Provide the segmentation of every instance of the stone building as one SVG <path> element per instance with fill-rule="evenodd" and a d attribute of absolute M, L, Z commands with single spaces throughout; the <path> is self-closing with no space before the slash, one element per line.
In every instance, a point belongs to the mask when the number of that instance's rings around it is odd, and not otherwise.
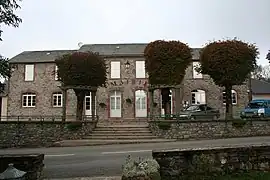
<path fill-rule="evenodd" d="M 149 112 L 147 75 L 144 68 L 144 63 L 143 52 L 146 44 L 94 44 L 92 45 L 82 45 L 78 51 L 91 51 L 98 52 L 105 57 L 108 67 L 108 88 L 98 88 L 96 99 L 96 111 L 101 120 L 105 120 L 117 118 L 126 119 L 142 118 L 146 117 Z M 7 110 L 8 116 L 61 116 L 63 101 L 61 89 L 59 87 L 60 83 L 56 74 L 57 67 L 54 62 L 55 58 L 60 55 L 77 51 L 78 50 L 54 50 L 52 51 L 25 51 L 10 59 L 13 69 L 12 76 L 9 81 L 8 109 Z M 199 56 L 199 49 L 193 49 L 193 62 L 187 70 L 183 83 L 183 104 L 191 104 L 206 103 L 215 108 L 220 109 L 221 113 L 224 114 L 225 105 L 224 104 L 224 96 L 223 89 L 215 85 L 209 76 L 200 74 L 195 71 L 195 67 L 199 64 L 198 60 Z M 233 102 L 235 115 L 237 115 L 239 110 L 244 107 L 248 100 L 248 84 L 233 87 Z M 76 97 L 73 91 L 68 89 L 66 115 L 75 115 L 76 111 Z M 160 91 L 156 90 L 154 94 L 154 114 L 157 115 L 164 113 L 161 104 L 161 98 Z M 89 93 L 85 98 L 85 104 L 84 111 L 85 115 L 91 115 L 91 94 Z M 171 112 L 175 113 L 175 92 L 172 88 L 171 93 Z"/>

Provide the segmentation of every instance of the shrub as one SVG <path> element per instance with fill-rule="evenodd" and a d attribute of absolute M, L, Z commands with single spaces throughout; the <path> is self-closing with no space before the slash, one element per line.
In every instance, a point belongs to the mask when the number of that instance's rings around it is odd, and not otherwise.
<path fill-rule="evenodd" d="M 169 122 L 163 121 L 161 121 L 157 123 L 159 128 L 163 130 L 169 130 L 171 127 L 171 123 Z"/>
<path fill-rule="evenodd" d="M 237 128 L 241 128 L 245 126 L 247 122 L 246 120 L 238 119 L 232 121 L 232 126 Z"/>
<path fill-rule="evenodd" d="M 82 123 L 80 122 L 72 122 L 68 124 L 67 123 L 66 127 L 68 130 L 75 131 L 81 128 L 82 128 Z"/>
<path fill-rule="evenodd" d="M 161 180 L 159 169 L 160 167 L 157 161 L 153 159 L 139 159 L 138 161 L 134 160 L 132 160 L 130 154 L 127 158 L 125 163 L 122 168 L 122 180 L 130 180 L 139 178 L 151 180 Z"/>

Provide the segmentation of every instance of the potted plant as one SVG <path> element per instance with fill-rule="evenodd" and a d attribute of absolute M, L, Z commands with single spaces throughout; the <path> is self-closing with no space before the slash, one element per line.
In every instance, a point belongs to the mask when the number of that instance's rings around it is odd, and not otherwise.
<path fill-rule="evenodd" d="M 100 104 L 99 102 L 99 106 L 102 108 L 105 108 L 106 106 L 106 104 L 102 102 Z"/>
<path fill-rule="evenodd" d="M 132 102 L 133 101 L 129 98 L 127 98 L 126 101 L 126 103 L 131 104 Z"/>

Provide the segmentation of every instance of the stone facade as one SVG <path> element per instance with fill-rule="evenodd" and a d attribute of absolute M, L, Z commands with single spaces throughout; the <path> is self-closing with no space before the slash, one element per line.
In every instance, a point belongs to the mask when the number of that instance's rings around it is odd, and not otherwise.
<path fill-rule="evenodd" d="M 22 58 L 21 56 L 15 57 L 16 61 L 11 61 L 13 65 L 15 64 L 17 68 L 12 74 L 9 83 L 8 108 L 8 116 L 18 116 L 47 115 L 62 115 L 62 107 L 52 107 L 52 94 L 60 91 L 60 82 L 55 80 L 55 66 L 53 57 L 49 60 L 43 61 L 37 57 L 39 55 L 35 54 L 35 59 L 27 61 L 26 57 L 23 62 L 19 63 Z M 114 56 L 113 54 L 106 56 L 106 61 L 109 67 L 111 61 L 120 61 L 121 67 L 121 77 L 118 79 L 110 79 L 110 68 L 108 70 L 108 88 L 99 88 L 97 94 L 96 111 L 101 120 L 107 120 L 112 118 L 110 115 L 110 93 L 116 91 L 120 91 L 121 95 L 121 119 L 132 119 L 136 118 L 135 94 L 136 90 L 144 90 L 147 94 L 148 88 L 147 78 L 136 78 L 136 61 L 144 61 L 142 48 L 138 50 L 140 54 L 132 55 Z M 183 101 L 187 101 L 191 104 L 192 95 L 191 91 L 196 90 L 205 90 L 206 103 L 213 107 L 220 109 L 223 118 L 225 107 L 223 100 L 222 88 L 216 86 L 212 80 L 207 75 L 203 75 L 203 78 L 197 79 L 193 79 L 193 68 L 192 63 L 186 71 L 186 75 L 183 82 Z M 234 105 L 234 115 L 238 115 L 239 110 L 243 108 L 248 103 L 248 87 L 246 82 L 245 85 L 233 87 L 237 94 L 237 104 Z M 75 115 L 76 111 L 76 97 L 73 90 L 68 90 L 66 115 Z M 36 94 L 36 107 L 28 108 L 22 107 L 22 93 L 26 92 L 32 92 Z M 24 81 L 25 64 L 35 64 L 35 74 L 34 81 Z M 154 101 L 157 105 L 154 109 L 154 115 L 160 115 L 161 111 L 161 98 L 160 91 L 156 90 L 154 94 Z M 172 88 L 172 113 L 174 113 L 175 101 L 175 92 Z M 194 49 L 196 55 L 192 58 L 197 59 L 198 57 L 198 49 Z M 147 101 L 147 111 L 149 114 L 149 104 Z M 128 68 L 125 65 L 127 61 L 130 64 Z M 131 103 L 127 103 L 126 99 L 130 99 Z M 39 57 L 46 59 L 43 54 Z M 101 105 L 99 104 L 105 104 L 105 107 Z M 139 48 L 137 45 L 134 49 Z"/>
<path fill-rule="evenodd" d="M 66 123 L 60 122 L 17 122 L 7 121 L 5 122 L 0 122 L 0 132 L 1 130 L 0 139 L 0 148 L 26 147 L 48 147 L 52 146 L 55 142 L 67 139 L 81 139 L 86 136 L 90 134 L 95 127 L 97 122 L 84 122 L 81 127 L 78 127 L 78 129 L 72 129 L 68 128 L 69 123 L 70 124 L 74 122 L 64 122 Z"/>
<path fill-rule="evenodd" d="M 255 172 L 253 171 L 269 172 L 270 165 L 269 167 L 270 153 L 269 155 L 270 145 L 261 145 L 245 146 L 238 146 L 226 147 L 227 146 L 219 147 L 214 147 L 194 149 L 164 150 L 153 151 L 152 155 L 155 160 L 159 163 L 161 179 L 164 180 L 170 179 L 171 180 L 206 179 L 221 179 L 217 178 L 223 175 L 236 174 L 244 174 L 244 172 Z"/>
<path fill-rule="evenodd" d="M 188 121 L 165 120 L 161 121 L 150 121 L 149 124 L 150 129 L 154 135 L 165 138 L 172 139 L 215 139 L 233 137 L 241 137 L 262 136 L 266 136 L 270 135 L 270 120 L 263 120 L 247 121 L 246 124 L 240 124 L 241 127 L 237 126 L 237 124 L 233 125 L 234 121 L 228 121 L 226 126 L 226 121 L 222 120 L 212 121 L 206 120 Z"/>

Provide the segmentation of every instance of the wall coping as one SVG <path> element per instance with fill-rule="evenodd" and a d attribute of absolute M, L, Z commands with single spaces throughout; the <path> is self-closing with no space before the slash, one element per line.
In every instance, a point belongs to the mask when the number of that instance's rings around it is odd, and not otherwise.
<path fill-rule="evenodd" d="M 167 120 L 161 119 L 163 120 L 150 120 L 147 122 L 152 123 L 158 123 L 162 122 L 175 123 L 204 123 L 209 122 L 207 123 L 216 122 L 220 122 L 224 123 L 229 122 L 234 122 L 238 120 L 239 119 L 229 120 L 209 120 L 205 119 L 197 120 Z M 266 122 L 270 121 L 270 119 L 246 119 L 248 120 L 243 120 L 241 121 L 252 122 Z"/>
<path fill-rule="evenodd" d="M 93 124 L 98 122 L 97 120 L 95 121 L 0 121 L 0 124 L 64 124 L 79 123 L 81 122 L 83 124 Z"/>
<path fill-rule="evenodd" d="M 37 153 L 35 154 L 4 154 L 0 155 L 0 158 L 10 158 L 11 157 L 12 158 L 17 157 L 21 158 L 28 157 L 43 157 L 46 155 Z"/>
<path fill-rule="evenodd" d="M 180 152 L 197 151 L 209 151 L 222 150 L 237 149 L 241 148 L 248 149 L 257 148 L 255 147 L 265 148 L 270 147 L 270 143 L 262 143 L 260 144 L 254 144 L 238 145 L 234 145 L 216 146 L 211 147 L 193 148 L 186 148 L 168 149 L 164 149 L 152 150 L 152 153 L 175 153 Z"/>

